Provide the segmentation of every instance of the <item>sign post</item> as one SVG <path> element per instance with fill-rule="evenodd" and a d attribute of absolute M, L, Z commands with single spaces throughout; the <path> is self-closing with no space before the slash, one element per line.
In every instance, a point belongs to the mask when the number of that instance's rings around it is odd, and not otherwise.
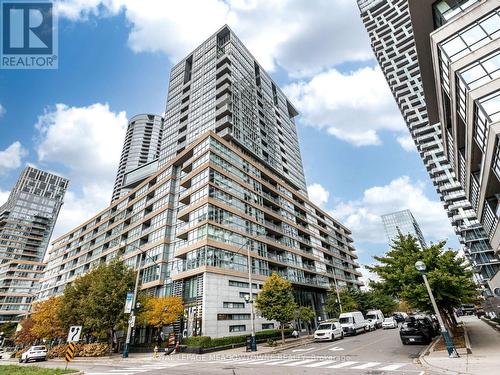
<path fill-rule="evenodd" d="M 67 369 L 68 363 L 72 361 L 75 355 L 76 345 L 75 343 L 79 341 L 82 329 L 82 326 L 71 326 L 69 330 L 68 335 L 67 341 L 68 343 L 68 347 L 65 354 L 66 367 Z"/>

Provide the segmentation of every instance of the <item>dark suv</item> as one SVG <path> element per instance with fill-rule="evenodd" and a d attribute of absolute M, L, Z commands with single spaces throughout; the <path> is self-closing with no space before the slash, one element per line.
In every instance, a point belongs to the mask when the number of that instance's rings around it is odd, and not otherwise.
<path fill-rule="evenodd" d="M 429 344 L 435 335 L 435 331 L 430 319 L 426 317 L 416 317 L 412 316 L 405 319 L 405 321 L 402 325 L 400 331 L 400 337 L 403 344 L 405 345 L 413 343 Z"/>

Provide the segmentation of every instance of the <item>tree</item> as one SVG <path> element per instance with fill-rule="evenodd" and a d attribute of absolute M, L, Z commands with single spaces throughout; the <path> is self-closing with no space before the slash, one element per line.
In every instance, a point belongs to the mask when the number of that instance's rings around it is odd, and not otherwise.
<path fill-rule="evenodd" d="M 290 282 L 282 278 L 277 273 L 273 273 L 266 280 L 261 291 L 258 294 L 255 303 L 262 316 L 269 320 L 275 320 L 279 322 L 281 326 L 282 339 L 282 343 L 284 343 L 284 325 L 294 319 L 295 311 L 297 307 L 292 292 L 292 287 Z"/>
<path fill-rule="evenodd" d="M 412 307 L 425 311 L 433 311 L 431 303 L 421 275 L 415 268 L 415 261 L 423 261 L 427 267 L 427 277 L 439 308 L 450 328 L 456 324 L 453 309 L 463 303 L 474 302 L 478 293 L 472 278 L 473 273 L 463 258 L 458 256 L 456 252 L 450 249 L 444 250 L 444 241 L 422 249 L 418 246 L 416 237 L 399 234 L 392 244 L 390 249 L 385 256 L 375 257 L 379 264 L 368 268 L 379 275 L 384 282 L 378 288 L 380 292 L 405 301 Z"/>
<path fill-rule="evenodd" d="M 184 310 L 183 302 L 180 297 L 172 296 L 167 296 L 165 297 L 152 297 L 145 299 L 143 310 L 139 316 L 139 320 L 145 324 L 147 324 L 159 328 L 174 322 L 183 314 Z"/>
<path fill-rule="evenodd" d="M 37 337 L 33 334 L 32 330 L 34 325 L 33 320 L 31 317 L 27 317 L 20 322 L 21 328 L 16 334 L 15 339 L 16 344 L 30 345 L 34 343 L 37 339 Z"/>
<path fill-rule="evenodd" d="M 63 306 L 59 314 L 63 327 L 67 328 L 72 325 L 82 325 L 85 333 L 98 336 L 107 335 L 110 341 L 111 348 L 115 329 L 124 328 L 126 324 L 124 309 L 126 293 L 133 289 L 135 272 L 118 260 L 114 260 L 108 264 L 103 264 L 79 278 L 65 289 L 62 301 Z"/>
<path fill-rule="evenodd" d="M 44 301 L 33 304 L 33 311 L 32 315 L 33 325 L 32 332 L 37 338 L 49 340 L 60 337 L 64 335 L 64 330 L 62 329 L 60 320 L 58 316 L 61 307 L 62 297 L 52 297 Z"/>
<path fill-rule="evenodd" d="M 355 289 L 350 289 L 349 292 L 351 296 L 356 302 L 358 310 L 365 314 L 370 310 L 381 310 L 384 315 L 391 315 L 395 310 L 397 303 L 394 298 L 383 293 L 377 289 L 372 289 L 367 291 L 363 291 Z M 376 285 L 372 283 L 371 285 Z"/>
<path fill-rule="evenodd" d="M 307 327 L 308 333 L 310 333 L 311 327 L 311 322 L 315 320 L 316 316 L 316 314 L 314 310 L 310 307 L 300 306 L 298 312 L 298 316 L 299 320 L 305 323 L 306 323 Z"/>
<path fill-rule="evenodd" d="M 358 305 L 356 301 L 352 296 L 352 292 L 348 289 L 344 288 L 339 291 L 340 302 L 342 305 L 342 312 L 349 312 L 358 310 Z M 334 316 L 338 317 L 341 312 L 336 290 L 333 289 L 328 292 L 325 308 L 326 311 Z"/>

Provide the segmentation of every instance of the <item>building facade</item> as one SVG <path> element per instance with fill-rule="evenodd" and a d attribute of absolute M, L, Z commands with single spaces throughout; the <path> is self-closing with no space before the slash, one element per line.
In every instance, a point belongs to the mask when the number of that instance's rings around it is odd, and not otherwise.
<path fill-rule="evenodd" d="M 381 216 L 387 238 L 390 245 L 394 239 L 398 238 L 399 233 L 406 235 L 411 235 L 417 239 L 421 247 L 423 248 L 427 247 L 424 237 L 420 228 L 416 220 L 410 210 L 404 210 L 383 215 Z"/>
<path fill-rule="evenodd" d="M 307 196 L 294 120 L 296 112 L 282 93 L 228 28 L 224 27 L 172 69 L 159 170 L 96 216 L 55 241 L 43 281 L 40 299 L 61 293 L 66 285 L 98 264 L 119 257 L 130 266 L 141 270 L 141 289 L 155 295 L 179 295 L 186 301 L 185 328 L 188 334 L 202 334 L 214 337 L 241 334 L 250 332 L 250 308 L 244 297 L 249 294 L 248 270 L 251 266 L 253 282 L 252 293 L 256 294 L 270 273 L 275 272 L 292 282 L 297 303 L 314 308 L 319 316 L 327 317 L 324 307 L 327 290 L 337 287 L 360 288 L 358 265 L 350 231 L 312 203 Z M 257 316 L 256 330 L 276 327 L 274 323 Z"/>
<path fill-rule="evenodd" d="M 500 266 L 500 260 L 495 254 L 488 237 L 459 179 L 453 161 L 448 159 L 444 149 L 448 137 L 443 135 L 440 121 L 433 111 L 428 112 L 428 105 L 436 100 L 435 92 L 426 89 L 423 82 L 432 68 L 420 58 L 429 45 L 429 34 L 433 30 L 434 20 L 431 1 L 387 0 L 358 0 L 362 19 L 370 38 L 373 51 L 406 123 L 411 136 L 440 198 L 455 231 L 464 247 L 465 253 L 474 267 L 480 282 L 484 285 L 496 274 Z M 429 12 L 425 14 L 420 13 L 427 7 Z M 455 7 L 454 12 L 463 11 Z M 422 28 L 426 28 L 428 33 L 422 32 Z"/>
<path fill-rule="evenodd" d="M 133 117 L 129 120 L 119 165 L 112 196 L 112 202 L 123 196 L 146 177 L 147 177 L 156 171 L 158 167 L 157 160 L 159 156 L 162 134 L 163 120 L 161 116 L 150 114 L 141 114 Z"/>
<path fill-rule="evenodd" d="M 24 315 L 29 311 L 31 303 L 37 292 L 44 268 L 43 259 L 67 189 L 68 180 L 50 173 L 42 171 L 32 167 L 27 167 L 21 174 L 6 203 L 0 207 L 0 323 L 20 320 L 20 315 Z"/>
<path fill-rule="evenodd" d="M 499 252 L 500 246 L 500 230 L 498 225 L 500 189 L 500 155 L 498 141 L 500 131 L 500 0 L 482 1 L 461 1 L 455 2 L 443 1 L 427 3 L 426 11 L 434 16 L 434 27 L 430 30 L 424 27 L 415 27 L 419 33 L 429 35 L 430 48 L 420 53 L 419 59 L 430 66 L 423 78 L 426 92 L 432 92 L 437 100 L 427 102 L 428 111 L 436 116 L 439 120 L 443 134 L 445 154 L 473 209 L 488 237 L 494 251 Z M 498 258 L 491 252 L 482 252 L 483 261 L 498 264 Z"/>
<path fill-rule="evenodd" d="M 185 59 L 172 68 L 165 116 L 164 131 L 160 155 L 160 165 L 171 159 L 206 131 L 211 130 L 231 139 L 269 168 L 282 175 L 305 193 L 306 187 L 294 117 L 299 114 L 279 88 L 230 29 L 225 26 L 201 45 Z M 214 96 L 217 100 L 214 106 Z"/>

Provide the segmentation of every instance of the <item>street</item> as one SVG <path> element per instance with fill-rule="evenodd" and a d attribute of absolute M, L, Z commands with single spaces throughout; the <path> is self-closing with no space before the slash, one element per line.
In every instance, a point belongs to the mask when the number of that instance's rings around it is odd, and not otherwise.
<path fill-rule="evenodd" d="M 420 351 L 425 347 L 421 345 L 403 346 L 399 340 L 399 329 L 385 330 L 380 329 L 373 332 L 358 335 L 333 342 L 316 342 L 286 350 L 280 353 L 269 355 L 244 356 L 241 348 L 242 355 L 229 355 L 222 352 L 204 355 L 189 355 L 181 354 L 166 358 L 162 356 L 155 360 L 149 357 L 124 359 L 118 358 L 92 360 L 88 359 L 76 360 L 69 366 L 85 371 L 85 375 L 96 375 L 115 374 L 119 375 L 152 374 L 165 374 L 167 369 L 169 374 L 254 374 L 256 369 L 260 374 L 302 374 L 314 372 L 316 374 L 390 374 L 398 375 L 407 374 L 429 374 L 416 361 Z M 47 367 L 64 367 L 65 363 L 59 360 L 35 364 Z"/>

